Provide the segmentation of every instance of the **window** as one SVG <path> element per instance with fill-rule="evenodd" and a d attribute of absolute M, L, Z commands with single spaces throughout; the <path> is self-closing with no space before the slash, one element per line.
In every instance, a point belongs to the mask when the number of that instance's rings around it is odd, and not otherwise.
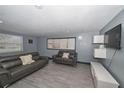
<path fill-rule="evenodd" d="M 50 38 L 47 40 L 48 44 L 47 47 L 48 45 L 48 49 L 69 49 L 74 50 L 75 48 L 75 44 L 76 38 L 74 37 L 70 37 L 72 38 Z"/>
<path fill-rule="evenodd" d="M 23 50 L 23 37 L 21 36 L 12 35 L 4 34 L 0 34 L 0 53 L 12 52 L 21 51 Z"/>

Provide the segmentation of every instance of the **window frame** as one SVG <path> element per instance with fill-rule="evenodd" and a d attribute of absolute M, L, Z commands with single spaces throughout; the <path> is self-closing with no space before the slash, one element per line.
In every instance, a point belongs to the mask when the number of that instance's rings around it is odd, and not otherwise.
<path fill-rule="evenodd" d="M 24 47 L 23 44 L 23 42 L 24 44 L 23 39 L 24 41 L 23 36 L 19 35 L 12 34 L 0 33 L 0 34 L 12 36 L 20 37 L 21 42 L 20 40 L 21 44 L 20 42 L 21 45 L 20 46 L 20 50 L 16 50 L 8 51 L 0 52 L 0 54 L 5 53 L 12 53 L 19 52 L 23 52 Z"/>
<path fill-rule="evenodd" d="M 76 37 L 62 37 L 60 38 L 47 38 L 47 40 L 46 43 L 47 41 L 46 45 L 48 50 L 76 50 Z M 51 39 L 72 39 L 70 38 L 74 39 L 75 42 L 74 49 L 64 49 L 54 48 L 56 49 L 52 48 L 48 48 L 48 40 Z"/>

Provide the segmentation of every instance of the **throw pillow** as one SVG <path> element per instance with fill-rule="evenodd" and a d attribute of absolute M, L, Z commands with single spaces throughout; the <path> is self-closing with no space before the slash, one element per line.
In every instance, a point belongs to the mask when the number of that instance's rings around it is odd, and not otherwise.
<path fill-rule="evenodd" d="M 69 56 L 69 53 L 63 53 L 62 59 L 63 58 L 67 58 L 68 60 Z"/>
<path fill-rule="evenodd" d="M 32 55 L 24 55 L 26 56 L 22 56 L 18 57 L 21 59 L 23 65 L 24 65 L 30 64 L 36 61 L 32 60 Z"/>

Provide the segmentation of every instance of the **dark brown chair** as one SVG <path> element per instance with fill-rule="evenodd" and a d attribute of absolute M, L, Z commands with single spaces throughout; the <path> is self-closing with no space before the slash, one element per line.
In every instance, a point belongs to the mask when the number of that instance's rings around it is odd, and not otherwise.
<path fill-rule="evenodd" d="M 74 66 L 76 66 L 77 62 L 77 54 L 75 50 L 59 50 L 58 54 L 53 56 L 53 62 L 57 63 L 66 64 Z M 65 58 L 61 57 L 63 56 L 63 53 L 69 53 L 69 58 Z"/>

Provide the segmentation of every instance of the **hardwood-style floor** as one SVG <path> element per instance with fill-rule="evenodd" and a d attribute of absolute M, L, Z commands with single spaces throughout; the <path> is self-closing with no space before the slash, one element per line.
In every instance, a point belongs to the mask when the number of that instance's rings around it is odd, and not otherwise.
<path fill-rule="evenodd" d="M 77 67 L 73 67 L 66 65 L 59 64 L 55 64 L 55 63 L 50 61 L 48 65 L 45 67 L 24 78 L 16 82 L 8 87 L 9 88 L 92 88 L 93 86 L 92 75 L 91 77 L 90 66 L 86 64 L 84 64 L 78 63 Z"/>

